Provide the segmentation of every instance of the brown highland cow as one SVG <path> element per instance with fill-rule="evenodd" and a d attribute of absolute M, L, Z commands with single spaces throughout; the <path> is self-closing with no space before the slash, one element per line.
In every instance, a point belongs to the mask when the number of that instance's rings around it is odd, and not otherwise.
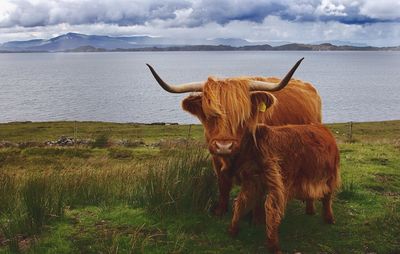
<path fill-rule="evenodd" d="M 240 148 L 232 155 L 235 159 L 234 163 L 237 168 L 235 176 L 241 184 L 241 190 L 236 199 L 234 205 L 232 221 L 228 232 L 234 237 L 238 232 L 239 219 L 252 209 L 259 211 L 258 207 L 263 206 L 266 214 L 266 224 L 267 244 L 273 253 L 280 253 L 278 234 L 278 229 L 280 222 L 283 217 L 287 201 L 294 198 L 306 201 L 306 214 L 315 214 L 313 200 L 321 198 L 323 206 L 322 212 L 325 222 L 330 224 L 334 223 L 332 207 L 332 195 L 340 183 L 339 164 L 339 153 L 335 139 L 327 128 L 319 124 L 310 124 L 306 125 L 297 125 L 277 126 L 257 125 L 252 133 L 251 126 L 242 135 Z"/>
<path fill-rule="evenodd" d="M 231 78 L 220 80 L 210 78 L 205 82 L 196 82 L 185 84 L 178 86 L 171 86 L 164 82 L 150 65 L 148 65 L 154 76 L 163 89 L 172 93 L 198 92 L 187 97 L 182 103 L 183 109 L 198 117 L 205 129 L 205 135 L 210 146 L 216 145 L 215 140 L 210 140 L 211 133 L 216 131 L 211 129 L 219 129 L 221 138 L 218 143 L 219 146 L 224 145 L 223 142 L 227 141 L 228 133 L 224 134 L 224 126 L 232 122 L 232 126 L 236 125 L 238 121 L 233 113 L 247 105 L 242 102 L 248 103 L 249 98 L 237 96 L 239 91 L 244 89 L 251 90 L 252 96 L 262 96 L 266 91 L 270 92 L 277 101 L 274 105 L 274 111 L 266 110 L 266 103 L 262 114 L 257 114 L 257 122 L 275 126 L 275 125 L 296 124 L 321 123 L 321 99 L 316 90 L 311 84 L 298 80 L 291 79 L 294 72 L 303 59 L 301 59 L 288 73 L 282 81 L 276 78 L 249 77 Z M 217 153 L 212 153 L 212 158 L 214 170 L 217 176 L 219 189 L 219 200 L 214 212 L 217 216 L 221 216 L 227 212 L 229 201 L 229 194 L 232 187 L 233 173 L 235 169 L 227 169 L 232 164 L 230 159 Z M 228 104 L 228 109 L 224 112 L 217 109 L 220 100 L 227 100 L 222 102 Z M 227 120 L 223 123 L 216 123 L 215 120 L 219 116 Z"/>
<path fill-rule="evenodd" d="M 289 116 L 303 123 L 321 122 L 319 96 L 313 87 L 300 81 L 289 82 L 301 59 L 279 83 L 273 83 L 260 78 L 242 78 L 218 80 L 210 77 L 205 83 L 192 83 L 179 86 L 170 86 L 161 79 L 150 65 L 149 66 L 154 76 L 162 87 L 169 92 L 203 92 L 188 96 L 182 103 L 185 110 L 197 116 L 203 124 L 208 147 L 213 157 L 214 164 L 219 180 L 220 188 L 234 177 L 241 183 L 242 189 L 234 205 L 234 214 L 229 231 L 234 236 L 238 231 L 237 224 L 241 216 L 252 209 L 258 214 L 264 215 L 262 209 L 266 211 L 267 239 L 268 245 L 274 252 L 279 253 L 278 229 L 288 199 L 297 198 L 307 201 L 307 213 L 314 213 L 313 199 L 322 198 L 324 206 L 324 217 L 327 222 L 333 223 L 333 216 L 331 206 L 331 196 L 339 182 L 338 166 L 339 156 L 334 138 L 326 128 L 318 124 L 298 125 L 275 127 L 259 124 L 266 123 L 276 115 L 277 123 L 286 124 Z M 221 199 L 224 200 L 229 195 L 230 185 L 221 190 Z M 228 177 L 225 183 L 221 184 L 221 175 Z M 279 92 L 270 93 L 281 89 L 288 84 L 287 88 Z M 292 86 L 287 94 L 283 93 Z M 224 210 L 227 202 L 222 204 Z M 266 194 L 266 200 L 263 206 L 263 202 Z"/>

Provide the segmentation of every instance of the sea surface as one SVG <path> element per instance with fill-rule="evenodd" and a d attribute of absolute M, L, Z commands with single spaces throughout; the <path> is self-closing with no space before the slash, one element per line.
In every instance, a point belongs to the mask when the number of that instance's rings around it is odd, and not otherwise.
<path fill-rule="evenodd" d="M 282 77 L 299 58 L 306 57 L 294 77 L 310 82 L 318 89 L 323 101 L 323 121 L 327 123 L 355 121 L 372 121 L 400 119 L 400 52 L 312 52 L 288 51 L 274 52 L 264 51 L 244 52 L 142 52 L 120 53 L 56 53 L 0 54 L 0 122 L 25 121 L 54 121 L 63 120 L 129 122 L 141 122 L 146 123 L 159 122 L 198 123 L 198 120 L 181 109 L 180 102 L 187 95 L 181 94 L 170 94 L 160 88 L 145 65 L 151 63 L 166 82 L 177 83 L 206 80 L 208 76 L 224 77 L 245 76 L 271 76 Z"/>

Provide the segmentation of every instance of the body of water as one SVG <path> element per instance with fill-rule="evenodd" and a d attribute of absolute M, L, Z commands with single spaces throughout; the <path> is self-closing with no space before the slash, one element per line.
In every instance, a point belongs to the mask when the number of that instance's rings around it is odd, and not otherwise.
<path fill-rule="evenodd" d="M 168 83 L 179 83 L 206 80 L 208 76 L 225 77 L 242 76 L 273 76 L 282 77 L 300 57 L 306 57 L 294 76 L 311 83 L 317 88 L 322 98 L 324 122 L 370 121 L 400 119 L 400 52 L 290 52 L 273 52 L 267 51 L 245 52 L 143 52 L 121 53 L 42 53 L 20 54 L 0 54 L 0 122 L 23 121 L 50 121 L 63 120 L 129 122 L 163 122 L 198 123 L 197 119 L 182 110 L 180 104 L 185 94 L 169 94 L 160 88 L 145 65 L 149 62 Z"/>

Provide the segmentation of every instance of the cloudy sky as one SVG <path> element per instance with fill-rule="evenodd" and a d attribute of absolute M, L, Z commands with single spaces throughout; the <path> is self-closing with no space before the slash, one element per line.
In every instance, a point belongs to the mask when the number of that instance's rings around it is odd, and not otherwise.
<path fill-rule="evenodd" d="M 186 39 L 241 38 L 253 41 L 272 41 L 309 42 L 332 40 L 350 41 L 379 46 L 400 45 L 400 0 L 253 0 L 94 0 L 0 0 L 0 43 L 12 40 L 22 40 L 38 38 L 48 38 L 69 32 L 117 36 L 146 35 L 178 38 L 184 41 Z"/>

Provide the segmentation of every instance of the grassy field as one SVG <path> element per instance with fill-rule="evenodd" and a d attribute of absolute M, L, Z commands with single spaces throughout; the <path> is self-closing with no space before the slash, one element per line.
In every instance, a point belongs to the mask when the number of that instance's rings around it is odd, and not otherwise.
<path fill-rule="evenodd" d="M 85 122 L 49 122 L 45 123 L 18 123 L 0 124 L 0 253 L 236 253 L 265 253 L 263 227 L 251 225 L 247 219 L 243 219 L 240 233 L 235 240 L 226 235 L 231 213 L 220 219 L 211 216 L 209 211 L 217 194 L 216 182 L 203 141 L 202 127 L 197 125 L 149 125 Z M 280 229 L 281 245 L 286 253 L 400 253 L 400 121 L 370 123 L 354 123 L 350 140 L 349 124 L 328 124 L 336 136 L 341 150 L 342 189 L 337 193 L 333 206 L 336 218 L 336 225 L 327 225 L 322 222 L 319 203 L 317 216 L 304 215 L 304 204 L 299 201 L 291 201 Z M 83 141 L 69 146 L 52 145 L 62 136 Z"/>

